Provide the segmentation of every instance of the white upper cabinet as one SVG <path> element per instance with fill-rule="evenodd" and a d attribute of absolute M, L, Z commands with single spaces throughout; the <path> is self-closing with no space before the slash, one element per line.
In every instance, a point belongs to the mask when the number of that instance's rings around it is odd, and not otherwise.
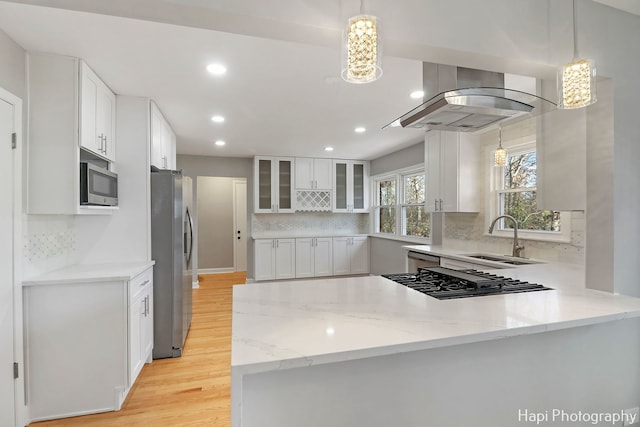
<path fill-rule="evenodd" d="M 333 163 L 331 159 L 306 158 L 295 158 L 295 188 L 298 190 L 332 190 L 333 167 Z"/>
<path fill-rule="evenodd" d="M 161 169 L 176 169 L 176 138 L 175 134 L 167 121 L 164 117 L 155 103 L 151 101 L 151 144 L 150 153 L 151 165 L 155 166 Z"/>
<path fill-rule="evenodd" d="M 259 156 L 254 158 L 254 213 L 291 213 L 295 211 L 294 200 L 294 158 L 290 157 L 273 157 Z"/>
<path fill-rule="evenodd" d="M 333 160 L 333 171 L 334 175 L 333 188 L 333 212 L 342 213 L 346 212 L 363 213 L 367 213 L 369 208 L 368 195 L 369 174 L 368 169 L 368 162 L 364 161 L 342 160 Z"/>
<path fill-rule="evenodd" d="M 427 192 L 425 206 L 426 210 L 432 212 L 478 212 L 480 208 L 480 186 L 483 181 L 479 175 L 479 167 L 481 160 L 481 144 L 477 136 L 464 133 L 435 131 L 431 131 L 426 134 L 425 141 L 425 163 L 427 184 L 426 188 Z"/>
<path fill-rule="evenodd" d="M 116 105 L 114 95 L 95 74 L 80 59 L 66 56 L 31 52 L 27 56 L 27 75 L 29 112 L 27 157 L 28 169 L 27 212 L 31 214 L 112 214 L 116 207 L 90 207 L 80 206 L 80 160 L 88 160 L 106 169 L 115 171 L 115 121 Z"/>
<path fill-rule="evenodd" d="M 80 61 L 80 85 L 79 89 L 80 101 L 79 106 L 80 122 L 80 145 L 87 150 L 110 161 L 115 161 L 115 112 L 116 104 L 115 95 L 89 67 L 84 61 Z"/>

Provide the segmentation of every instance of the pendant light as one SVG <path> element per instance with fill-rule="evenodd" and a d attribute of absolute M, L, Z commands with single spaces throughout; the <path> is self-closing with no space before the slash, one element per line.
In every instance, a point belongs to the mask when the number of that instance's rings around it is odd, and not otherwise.
<path fill-rule="evenodd" d="M 507 154 L 506 150 L 502 147 L 501 140 L 501 126 L 499 126 L 499 145 L 497 149 L 495 150 L 494 155 L 494 165 L 497 166 L 505 166 L 506 164 L 506 160 Z"/>
<path fill-rule="evenodd" d="M 363 0 L 360 1 L 360 14 L 352 17 L 348 19 L 347 26 L 343 34 L 342 77 L 347 82 L 360 84 L 372 82 L 378 79 L 382 74 L 381 60 L 382 58 L 382 45 L 380 35 L 380 22 L 377 17 L 363 14 Z"/>
<path fill-rule="evenodd" d="M 592 60 L 580 58 L 578 52 L 578 42 L 576 0 L 573 0 L 572 6 L 573 16 L 573 36 L 574 52 L 573 61 L 562 66 L 558 71 L 557 79 L 558 95 L 559 100 L 558 105 L 558 109 L 574 109 L 588 106 L 596 102 L 596 69 L 595 64 Z"/>

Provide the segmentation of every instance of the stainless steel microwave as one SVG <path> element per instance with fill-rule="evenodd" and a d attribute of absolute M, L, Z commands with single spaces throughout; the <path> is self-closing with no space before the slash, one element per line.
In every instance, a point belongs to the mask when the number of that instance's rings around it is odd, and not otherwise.
<path fill-rule="evenodd" d="M 118 206 L 118 179 L 117 174 L 98 166 L 85 162 L 80 162 L 80 205 L 110 206 Z"/>

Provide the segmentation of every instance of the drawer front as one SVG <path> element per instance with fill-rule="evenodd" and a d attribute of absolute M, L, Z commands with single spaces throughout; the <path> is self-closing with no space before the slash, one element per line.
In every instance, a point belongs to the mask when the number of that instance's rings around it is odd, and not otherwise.
<path fill-rule="evenodd" d="M 135 277 L 129 281 L 129 302 L 135 301 L 135 298 L 148 286 L 152 286 L 153 280 L 153 268 L 151 267 Z"/>

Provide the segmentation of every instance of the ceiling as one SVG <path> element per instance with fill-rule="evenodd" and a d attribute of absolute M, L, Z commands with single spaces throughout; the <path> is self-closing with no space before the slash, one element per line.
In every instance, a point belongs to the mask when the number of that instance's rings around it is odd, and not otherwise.
<path fill-rule="evenodd" d="M 539 32 L 530 15 L 547 16 L 546 8 L 529 3 L 507 17 L 499 10 L 486 10 L 480 2 L 465 2 L 465 14 L 459 14 L 459 1 L 398 0 L 401 4 L 379 0 L 367 0 L 364 5 L 383 18 L 384 53 L 382 78 L 373 83 L 358 85 L 343 82 L 339 77 L 341 61 L 341 31 L 346 18 L 359 12 L 359 0 L 33 0 L 0 1 L 0 28 L 27 50 L 51 52 L 83 58 L 117 94 L 148 97 L 156 101 L 177 135 L 179 154 L 245 157 L 257 155 L 277 155 L 372 159 L 423 140 L 421 129 L 381 128 L 418 104 L 409 94 L 422 86 L 422 57 L 437 62 L 526 75 L 555 76 L 555 68 L 547 64 L 527 62 L 519 48 L 528 34 Z M 456 22 L 462 29 L 468 21 L 483 20 L 490 29 L 492 21 L 512 20 L 517 29 L 510 40 L 513 47 L 500 58 L 474 52 L 494 43 L 494 37 L 506 37 L 501 33 L 487 33 L 471 52 L 465 51 L 469 36 L 455 38 L 441 16 L 456 16 Z M 637 13 L 634 0 L 597 0 L 602 3 Z M 223 62 L 229 71 L 222 77 L 211 76 L 204 68 L 211 62 Z M 433 46 L 448 45 L 461 50 L 441 49 L 414 43 L 416 39 L 433 41 Z M 209 118 L 217 114 L 225 116 L 225 123 L 215 124 Z M 212 142 L 219 139 L 226 141 L 226 147 L 216 147 Z M 353 128 L 364 126 L 367 132 L 356 134 Z M 539 57 L 546 55 L 546 47 L 541 45 Z M 333 146 L 336 150 L 327 154 L 324 146 Z M 440 14 L 430 13 L 436 4 Z"/>
<path fill-rule="evenodd" d="M 0 28 L 27 50 L 51 52 L 84 58 L 116 94 L 150 97 L 155 100 L 177 134 L 178 154 L 226 156 L 280 155 L 370 159 L 423 140 L 423 131 L 417 130 L 380 128 L 420 103 L 409 97 L 410 92 L 422 88 L 422 66 L 420 61 L 385 56 L 383 78 L 373 83 L 360 85 L 346 83 L 339 77 L 341 52 L 338 47 L 271 39 L 135 19 L 0 1 Z M 206 72 L 206 65 L 212 62 L 224 62 L 228 71 L 223 77 L 215 77 Z M 225 123 L 214 124 L 210 119 L 215 114 L 224 115 Z M 198 0 L 172 0 L 171 3 L 206 3 Z M 216 147 L 212 142 L 219 139 L 226 141 L 226 147 Z M 367 132 L 356 134 L 353 128 L 364 126 Z M 234 2 L 215 2 L 219 6 L 231 6 Z M 330 154 L 324 151 L 326 145 L 336 149 Z"/>

